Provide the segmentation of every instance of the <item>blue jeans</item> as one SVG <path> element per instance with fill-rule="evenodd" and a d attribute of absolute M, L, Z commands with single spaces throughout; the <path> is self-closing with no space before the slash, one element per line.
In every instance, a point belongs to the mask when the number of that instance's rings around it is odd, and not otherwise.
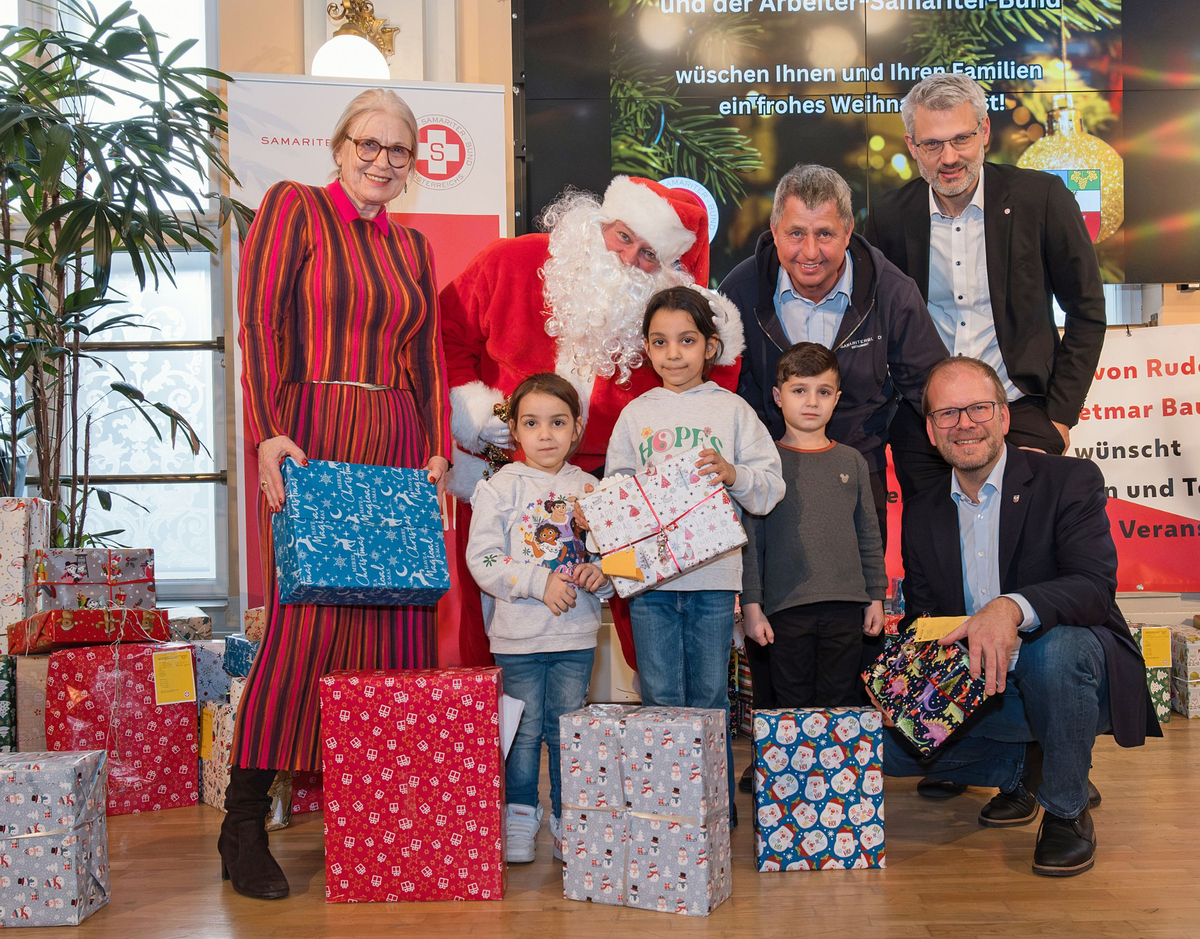
<path fill-rule="evenodd" d="M 734 616 L 734 591 L 674 591 L 660 589 L 648 591 L 630 599 L 629 609 L 643 704 L 653 706 L 682 706 L 724 710 L 727 729 L 729 708 L 728 673 Z M 729 779 L 730 807 L 733 803 L 737 780 L 733 770 L 732 742 L 727 732 L 727 772 Z"/>
<path fill-rule="evenodd" d="M 1070 819 L 1080 814 L 1088 802 L 1087 787 L 1094 738 L 1110 728 L 1106 659 L 1102 645 L 1089 628 L 1060 625 L 1022 645 L 1016 668 L 1009 674 L 1005 692 L 988 700 L 971 719 L 967 728 L 940 747 L 930 759 L 919 759 L 894 730 L 890 730 L 884 763 L 885 773 L 894 776 L 922 776 L 1013 792 L 1024 773 L 1026 744 L 1036 740 L 1043 749 L 1042 779 L 1036 798 L 1051 814 Z"/>
<path fill-rule="evenodd" d="M 536 807 L 539 803 L 539 773 L 542 743 L 547 746 L 552 812 L 558 817 L 561 812 L 559 717 L 583 707 L 586 703 L 594 659 L 594 648 L 570 651 L 523 654 L 494 654 L 496 664 L 502 668 L 503 692 L 522 701 L 525 705 L 515 737 L 506 761 L 506 799 L 508 803 Z"/>

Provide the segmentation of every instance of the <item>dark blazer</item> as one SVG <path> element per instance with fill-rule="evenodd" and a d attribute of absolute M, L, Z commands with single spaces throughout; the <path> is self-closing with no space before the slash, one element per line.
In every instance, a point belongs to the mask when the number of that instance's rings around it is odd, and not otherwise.
<path fill-rule="evenodd" d="M 984 173 L 984 223 L 988 281 L 998 343 L 1009 377 L 1022 393 L 1045 398 L 1048 417 L 1069 427 L 1077 424 L 1103 345 L 1106 321 L 1101 278 L 1095 253 L 1078 205 L 1059 176 L 1009 165 L 986 163 Z M 919 178 L 872 201 L 863 235 L 916 282 L 924 299 L 928 301 L 930 240 L 929 185 Z M 1064 335 L 1060 338 L 1053 318 L 1053 299 L 1057 299 L 1066 314 Z"/>
<path fill-rule="evenodd" d="M 1043 454 L 1007 445 L 1007 459 L 1001 493 L 999 555 L 1001 590 L 1022 593 L 1040 618 L 1040 628 L 1022 635 L 1023 642 L 1033 642 L 1053 628 L 1089 628 L 1098 637 L 1106 655 L 1112 732 L 1120 746 L 1141 746 L 1146 736 L 1162 736 L 1147 689 L 1144 660 L 1115 602 L 1117 557 L 1105 508 L 1106 498 L 1101 471 L 1090 461 Z M 948 483 L 922 492 L 905 505 L 902 532 L 906 626 L 916 617 L 966 614 L 957 509 Z"/>

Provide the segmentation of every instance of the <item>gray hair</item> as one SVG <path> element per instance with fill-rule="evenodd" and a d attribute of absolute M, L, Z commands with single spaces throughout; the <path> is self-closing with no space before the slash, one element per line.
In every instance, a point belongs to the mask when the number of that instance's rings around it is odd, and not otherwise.
<path fill-rule="evenodd" d="M 782 177 L 776 187 L 770 220 L 772 227 L 776 226 L 783 214 L 788 198 L 799 198 L 809 210 L 815 210 L 827 202 L 834 202 L 838 215 L 848 230 L 853 222 L 852 198 L 850 188 L 843 177 L 833 169 L 815 164 L 797 164 Z"/>
<path fill-rule="evenodd" d="M 395 92 L 385 88 L 374 88 L 362 92 L 352 99 L 340 116 L 330 139 L 330 148 L 335 157 L 339 148 L 349 139 L 351 130 L 361 118 L 376 112 L 393 115 L 399 119 L 409 135 L 414 156 L 418 145 L 418 129 L 417 120 L 409 106 Z"/>
<path fill-rule="evenodd" d="M 901 111 L 906 133 L 911 136 L 914 128 L 915 113 L 918 106 L 937 111 L 951 110 L 969 102 L 977 122 L 982 122 L 987 116 L 986 99 L 982 87 L 974 80 L 962 73 L 938 73 L 925 78 L 914 86 L 902 100 Z"/>

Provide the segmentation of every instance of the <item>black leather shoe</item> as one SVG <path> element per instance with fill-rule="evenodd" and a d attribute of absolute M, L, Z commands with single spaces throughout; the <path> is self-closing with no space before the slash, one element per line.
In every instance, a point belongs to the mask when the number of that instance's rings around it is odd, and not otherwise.
<path fill-rule="evenodd" d="M 1010 793 L 999 792 L 980 810 L 979 819 L 980 824 L 989 827 L 1012 827 L 1024 825 L 1033 821 L 1038 814 L 1039 806 L 1034 796 L 1022 785 L 1018 785 L 1017 789 Z"/>
<path fill-rule="evenodd" d="M 753 776 L 754 766 L 752 762 L 746 769 L 741 776 L 738 785 L 739 791 L 746 793 L 751 793 L 753 789 Z"/>
<path fill-rule="evenodd" d="M 924 777 L 917 783 L 917 793 L 925 798 L 942 800 L 951 798 L 960 795 L 967 789 L 967 785 L 947 780 L 938 780 L 928 777 Z"/>
<path fill-rule="evenodd" d="M 1046 876 L 1064 877 L 1076 875 L 1093 868 L 1096 845 L 1096 836 L 1089 809 L 1085 809 L 1076 819 L 1062 819 L 1046 811 L 1039 829 L 1032 867 L 1035 873 Z"/>
<path fill-rule="evenodd" d="M 1089 779 L 1088 786 L 1088 808 L 1096 808 L 1101 804 L 1102 798 L 1101 794 L 1091 781 Z"/>
<path fill-rule="evenodd" d="M 289 895 L 289 886 L 283 871 L 270 853 L 267 833 L 264 826 L 271 800 L 268 793 L 276 774 L 275 770 L 247 769 L 232 767 L 226 793 L 226 816 L 222 824 L 218 844 L 222 865 L 222 878 L 230 881 L 236 893 L 256 899 L 279 899 Z"/>

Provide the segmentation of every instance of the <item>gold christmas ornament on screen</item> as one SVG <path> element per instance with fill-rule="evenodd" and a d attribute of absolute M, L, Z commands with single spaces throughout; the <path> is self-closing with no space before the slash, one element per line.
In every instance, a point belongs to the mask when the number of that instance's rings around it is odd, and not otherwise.
<path fill-rule="evenodd" d="M 1018 161 L 1018 166 L 1059 174 L 1078 201 L 1093 242 L 1098 243 L 1110 237 L 1122 224 L 1124 216 L 1123 160 L 1119 153 L 1105 141 L 1085 131 L 1070 94 L 1055 95 L 1054 106 L 1047 120 L 1045 134 L 1027 148 Z"/>

